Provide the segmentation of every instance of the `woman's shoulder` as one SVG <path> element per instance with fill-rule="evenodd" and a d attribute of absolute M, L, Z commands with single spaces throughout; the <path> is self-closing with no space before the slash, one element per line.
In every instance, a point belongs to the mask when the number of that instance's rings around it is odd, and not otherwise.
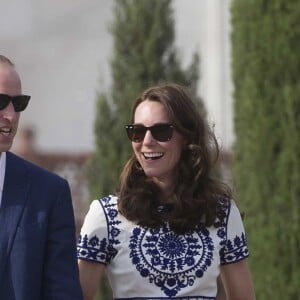
<path fill-rule="evenodd" d="M 106 225 L 107 219 L 107 214 L 113 209 L 117 210 L 117 197 L 112 195 L 109 195 L 98 199 L 92 200 L 89 206 L 89 208 L 84 221 L 83 227 L 87 226 L 90 227 L 97 227 L 103 225 L 107 226 Z"/>
<path fill-rule="evenodd" d="M 242 215 L 236 202 L 233 198 L 220 197 L 218 200 L 218 202 L 220 210 L 224 225 L 228 223 L 230 219 L 231 220 L 238 220 L 242 219 Z"/>
<path fill-rule="evenodd" d="M 111 195 L 107 195 L 98 199 L 92 200 L 91 204 L 90 205 L 90 209 L 97 210 L 102 208 L 100 207 L 105 208 L 110 207 L 117 206 L 118 197 L 114 195 L 110 194 Z"/>
<path fill-rule="evenodd" d="M 102 202 L 104 204 L 117 204 L 118 197 L 116 195 L 110 194 L 108 195 L 107 195 L 103 197 L 99 198 L 98 202 L 99 201 Z"/>

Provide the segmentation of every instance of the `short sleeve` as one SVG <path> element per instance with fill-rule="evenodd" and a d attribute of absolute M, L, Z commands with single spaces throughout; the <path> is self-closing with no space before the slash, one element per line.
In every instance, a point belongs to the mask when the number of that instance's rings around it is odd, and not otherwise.
<path fill-rule="evenodd" d="M 237 262 L 249 256 L 248 247 L 243 223 L 240 212 L 238 208 L 233 200 L 231 200 L 228 213 L 226 225 L 226 239 L 221 250 L 221 264 L 227 264 Z"/>
<path fill-rule="evenodd" d="M 84 222 L 79 235 L 77 249 L 77 258 L 102 263 L 108 264 L 109 250 L 108 231 L 106 217 L 102 206 L 99 200 L 94 200 L 91 204 L 88 212 L 85 217 Z"/>

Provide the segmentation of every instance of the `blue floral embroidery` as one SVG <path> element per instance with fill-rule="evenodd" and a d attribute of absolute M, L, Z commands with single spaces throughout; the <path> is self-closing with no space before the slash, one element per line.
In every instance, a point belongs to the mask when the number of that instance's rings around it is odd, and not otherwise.
<path fill-rule="evenodd" d="M 223 211 L 224 211 L 226 216 L 221 224 L 222 226 L 218 229 L 217 234 L 221 239 L 220 245 L 222 247 L 220 251 L 220 258 L 221 264 L 227 264 L 232 262 L 236 262 L 243 259 L 249 255 L 247 245 L 247 241 L 244 232 L 241 233 L 241 236 L 236 236 L 233 241 L 231 240 L 227 240 L 227 223 L 229 215 L 230 209 L 230 202 L 223 200 L 225 199 L 220 199 L 221 206 Z"/>
<path fill-rule="evenodd" d="M 100 241 L 97 236 L 93 236 L 93 237 L 89 239 L 87 235 L 81 236 L 80 234 L 78 241 L 77 253 L 77 257 L 89 260 L 92 260 L 104 262 L 107 260 L 107 255 L 106 251 L 107 245 L 107 239 L 105 239 L 105 238 Z"/>
<path fill-rule="evenodd" d="M 103 208 L 106 216 L 107 221 L 108 233 L 108 239 L 104 238 L 100 241 L 97 236 L 88 237 L 87 235 L 79 236 L 77 251 L 77 256 L 84 259 L 91 260 L 95 260 L 100 262 L 109 263 L 113 257 L 117 254 L 117 250 L 113 247 L 120 243 L 117 239 L 118 235 L 120 234 L 120 230 L 116 226 L 121 223 L 118 219 L 117 221 L 118 212 L 116 207 L 116 203 L 113 202 L 111 196 L 100 199 L 99 201 Z"/>
<path fill-rule="evenodd" d="M 157 286 L 169 297 L 174 297 L 182 289 L 188 286 L 192 286 L 197 278 L 201 278 L 212 262 L 214 246 L 208 230 L 204 230 L 197 232 L 187 233 L 183 235 L 177 235 L 169 229 L 166 223 L 165 225 L 157 229 L 142 228 L 136 227 L 133 231 L 129 244 L 131 261 L 139 272 L 144 277 L 148 277 L 150 283 L 154 283 Z"/>
<path fill-rule="evenodd" d="M 181 300 L 213 300 L 217 299 L 215 297 L 197 296 L 186 296 L 182 297 L 177 297 L 173 298 L 172 296 L 172 299 Z M 134 298 L 130 297 L 131 298 L 114 298 L 114 300 L 147 300 L 168 300 L 171 298 L 167 297 L 137 297 L 139 298 L 135 297 Z"/>
<path fill-rule="evenodd" d="M 236 262 L 248 256 L 249 254 L 247 246 L 247 241 L 244 233 L 243 232 L 241 236 L 237 236 L 235 237 L 233 242 L 229 240 L 227 241 L 226 242 L 225 247 L 221 253 L 221 262 L 224 264 L 234 262 Z"/>
<path fill-rule="evenodd" d="M 217 232 L 218 237 L 221 239 L 220 245 L 222 246 L 220 253 L 221 256 L 224 247 L 226 243 L 227 234 L 227 230 L 226 226 L 227 218 L 222 218 L 224 219 L 217 218 L 216 222 L 220 225 L 219 226 Z M 221 209 L 224 214 L 224 215 L 228 217 L 230 207 L 230 203 L 224 199 L 220 197 L 219 202 L 221 206 Z"/>

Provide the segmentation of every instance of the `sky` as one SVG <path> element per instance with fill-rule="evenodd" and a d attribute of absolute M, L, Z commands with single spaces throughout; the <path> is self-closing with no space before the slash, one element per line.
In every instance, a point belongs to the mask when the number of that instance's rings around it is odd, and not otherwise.
<path fill-rule="evenodd" d="M 20 129 L 26 126 L 31 126 L 36 132 L 36 148 L 42 151 L 53 152 L 62 151 L 77 152 L 92 151 L 94 146 L 94 136 L 93 127 L 95 116 L 95 103 L 98 91 L 105 91 L 109 86 L 111 80 L 110 75 L 109 62 L 112 50 L 112 37 L 108 30 L 113 18 L 111 0 L 5 0 L 1 0 L 0 35 L 0 52 L 13 60 L 22 78 L 23 92 L 32 96 L 28 109 L 21 114 Z M 209 87 L 209 81 L 205 80 L 212 68 L 205 57 L 205 53 L 211 50 L 207 48 L 208 34 L 212 29 L 209 24 L 214 20 L 206 13 L 216 11 L 215 6 L 219 0 L 173 0 L 175 22 L 176 44 L 184 66 L 189 64 L 193 52 L 198 51 L 202 57 L 202 82 L 199 87 L 209 98 L 218 98 L 218 94 L 207 92 Z M 212 116 L 212 120 L 218 124 L 217 115 L 221 115 L 219 106 L 210 101 L 208 106 Z M 19 137 L 17 136 L 15 146 L 17 146 Z M 217 90 L 213 86 L 210 91 Z"/>

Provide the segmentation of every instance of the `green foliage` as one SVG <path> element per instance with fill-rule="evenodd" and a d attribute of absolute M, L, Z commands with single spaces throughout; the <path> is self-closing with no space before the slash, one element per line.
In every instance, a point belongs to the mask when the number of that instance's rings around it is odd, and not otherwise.
<path fill-rule="evenodd" d="M 299 285 L 300 271 L 300 259 L 299 255 L 300 243 L 300 145 L 299 133 L 300 127 L 300 70 L 299 66 L 300 58 L 299 44 L 300 36 L 300 2 L 292 0 L 234 0 L 232 4 L 232 25 L 233 79 L 235 88 L 234 99 L 236 141 L 234 151 L 234 174 L 239 201 L 246 213 L 245 221 L 251 253 L 250 261 L 258 299 L 300 299 Z"/>
<path fill-rule="evenodd" d="M 114 192 L 118 182 L 120 172 L 124 163 L 131 154 L 131 145 L 125 133 L 124 124 L 130 123 L 130 115 L 132 106 L 135 99 L 141 91 L 150 86 L 162 82 L 176 82 L 191 87 L 196 92 L 199 70 L 199 57 L 195 54 L 189 67 L 185 71 L 181 67 L 174 44 L 174 18 L 170 0 L 121 0 L 115 1 L 114 12 L 114 19 L 111 29 L 114 44 L 111 62 L 112 80 L 112 85 L 110 93 L 100 93 L 97 100 L 95 131 L 96 143 L 95 152 L 87 164 L 87 176 L 92 200 Z M 105 279 L 105 287 L 100 290 L 97 299 L 106 300 L 112 299 Z"/>

